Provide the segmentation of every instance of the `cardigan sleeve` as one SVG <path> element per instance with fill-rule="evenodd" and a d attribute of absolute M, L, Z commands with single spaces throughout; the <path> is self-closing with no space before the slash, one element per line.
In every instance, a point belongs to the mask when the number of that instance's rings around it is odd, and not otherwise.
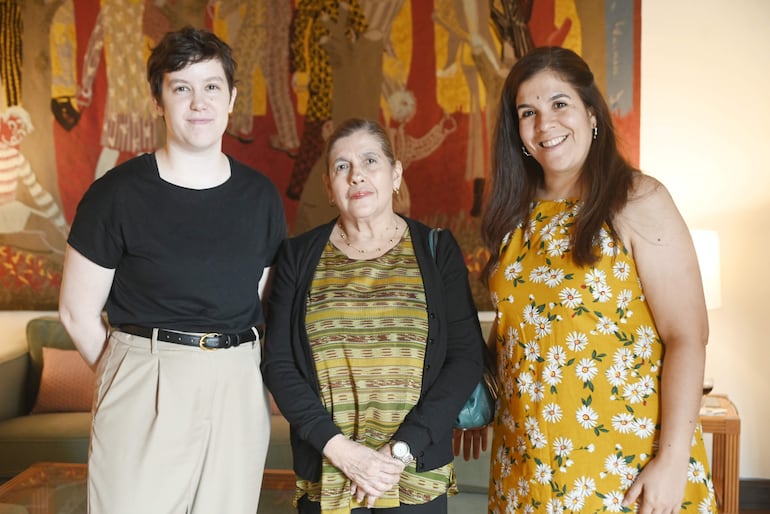
<path fill-rule="evenodd" d="M 282 244 L 276 263 L 268 306 L 268 317 L 264 348 L 264 358 L 260 366 L 266 385 L 273 395 L 280 410 L 300 438 L 308 442 L 320 453 L 330 438 L 341 433 L 317 393 L 317 380 L 309 349 L 305 343 L 304 305 L 309 277 L 315 267 L 310 261 L 316 239 L 289 240 Z"/>

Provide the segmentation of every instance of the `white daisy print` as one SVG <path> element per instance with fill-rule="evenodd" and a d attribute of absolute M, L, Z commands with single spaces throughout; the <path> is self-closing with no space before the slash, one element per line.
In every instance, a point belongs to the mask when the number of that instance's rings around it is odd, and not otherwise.
<path fill-rule="evenodd" d="M 619 348 L 613 356 L 613 361 L 615 365 L 630 368 L 633 366 L 634 357 L 633 353 L 630 349 L 626 348 Z"/>
<path fill-rule="evenodd" d="M 517 492 L 521 495 L 526 495 L 528 494 L 530 489 L 530 485 L 528 481 L 525 477 L 521 477 L 518 481 L 517 486 Z"/>
<path fill-rule="evenodd" d="M 557 363 L 551 362 L 544 368 L 542 372 L 542 376 L 543 382 L 548 385 L 553 386 L 558 385 L 562 380 L 562 372 L 561 368 Z"/>
<path fill-rule="evenodd" d="M 648 397 L 654 393 L 654 389 L 655 383 L 653 378 L 647 375 L 639 379 L 639 384 L 638 386 L 641 393 L 643 396 Z"/>
<path fill-rule="evenodd" d="M 586 348 L 588 341 L 587 335 L 583 333 L 577 332 L 572 332 L 567 336 L 566 343 L 568 349 L 574 352 L 579 352 Z"/>
<path fill-rule="evenodd" d="M 630 266 L 626 261 L 622 261 L 622 260 L 615 263 L 612 268 L 613 274 L 617 279 L 624 281 L 628 279 L 630 272 Z"/>
<path fill-rule="evenodd" d="M 546 317 L 542 316 L 538 316 L 534 323 L 536 330 L 536 338 L 542 338 L 546 336 L 551 333 L 551 321 Z"/>
<path fill-rule="evenodd" d="M 625 398 L 632 404 L 641 403 L 645 398 L 643 392 L 639 387 L 639 382 L 631 384 L 628 384 L 624 387 L 623 396 Z"/>
<path fill-rule="evenodd" d="M 639 357 L 644 359 L 648 359 L 652 354 L 652 344 L 649 340 L 639 338 L 634 344 L 634 353 Z"/>
<path fill-rule="evenodd" d="M 536 318 L 540 316 L 540 312 L 536 306 L 531 304 L 527 304 L 523 309 L 522 316 L 525 322 L 529 324 L 533 324 L 535 322 Z"/>
<path fill-rule="evenodd" d="M 624 490 L 630 488 L 633 484 L 639 472 L 638 469 L 630 466 L 624 466 L 624 467 L 620 475 L 621 481 L 621 486 Z"/>
<path fill-rule="evenodd" d="M 614 387 L 624 386 L 628 372 L 626 367 L 623 365 L 614 364 L 605 371 L 605 375 L 609 383 Z"/>
<path fill-rule="evenodd" d="M 627 309 L 632 299 L 632 293 L 629 289 L 625 289 L 620 291 L 617 297 L 616 304 L 618 309 L 624 310 Z"/>
<path fill-rule="evenodd" d="M 564 279 L 565 274 L 563 270 L 558 268 L 554 268 L 549 270 L 545 280 L 546 285 L 553 288 L 561 284 Z"/>
<path fill-rule="evenodd" d="M 578 491 L 573 490 L 565 495 L 564 504 L 567 509 L 573 512 L 577 512 L 581 511 L 585 503 L 585 497 L 581 495 Z"/>
<path fill-rule="evenodd" d="M 575 368 L 575 373 L 584 383 L 590 381 L 595 377 L 598 372 L 598 370 L 595 362 L 588 358 L 583 358 Z"/>
<path fill-rule="evenodd" d="M 553 471 L 548 464 L 544 463 L 542 463 L 537 466 L 534 475 L 534 480 L 540 484 L 548 484 L 553 476 Z"/>
<path fill-rule="evenodd" d="M 543 282 L 547 279 L 550 269 L 548 266 L 544 265 L 535 268 L 531 271 L 529 277 L 530 281 L 537 284 Z"/>
<path fill-rule="evenodd" d="M 644 325 L 637 328 L 636 332 L 638 340 L 646 343 L 650 343 L 650 344 L 654 342 L 656 338 L 656 334 L 653 328 L 647 325 Z"/>
<path fill-rule="evenodd" d="M 688 466 L 688 481 L 694 483 L 699 483 L 705 481 L 707 477 L 706 476 L 705 469 L 703 464 L 697 461 L 691 461 Z"/>
<path fill-rule="evenodd" d="M 712 509 L 712 504 L 710 496 L 709 498 L 705 498 L 699 503 L 698 510 L 698 514 L 717 514 L 717 512 Z"/>
<path fill-rule="evenodd" d="M 562 418 L 563 414 L 562 409 L 560 405 L 555 403 L 550 403 L 542 408 L 542 414 L 545 421 L 551 423 L 555 423 L 559 422 Z"/>
<path fill-rule="evenodd" d="M 531 388 L 534 381 L 532 375 L 528 372 L 523 372 L 519 374 L 516 380 L 519 391 L 523 394 L 529 392 Z"/>
<path fill-rule="evenodd" d="M 540 357 L 540 349 L 538 343 L 534 341 L 530 341 L 524 345 L 524 354 L 527 361 L 533 362 L 537 361 Z"/>
<path fill-rule="evenodd" d="M 585 274 L 585 281 L 587 286 L 591 287 L 595 287 L 602 284 L 606 283 L 606 274 L 601 270 L 593 268 Z"/>
<path fill-rule="evenodd" d="M 517 261 L 505 267 L 505 276 L 506 280 L 510 281 L 514 280 L 520 276 L 523 268 L 520 262 Z"/>
<path fill-rule="evenodd" d="M 544 434 L 540 431 L 536 431 L 530 435 L 530 439 L 533 449 L 539 449 L 545 447 L 547 444 L 547 440 Z"/>
<path fill-rule="evenodd" d="M 563 508 L 562 502 L 558 499 L 550 499 L 546 505 L 546 514 L 562 514 Z"/>
<path fill-rule="evenodd" d="M 583 476 L 575 480 L 574 485 L 574 490 L 583 497 L 587 497 L 593 495 L 596 489 L 595 481 L 592 477 L 588 476 Z"/>
<path fill-rule="evenodd" d="M 649 437 L 654 433 L 655 427 L 654 423 L 651 418 L 644 417 L 646 418 L 641 418 L 635 419 L 632 425 L 632 432 L 640 438 L 645 438 Z"/>
<path fill-rule="evenodd" d="M 553 218 L 550 222 L 543 226 L 540 232 L 543 240 L 546 241 L 550 239 L 555 235 L 557 228 L 556 224 L 555 224 Z"/>
<path fill-rule="evenodd" d="M 535 381 L 529 390 L 529 394 L 533 401 L 538 402 L 543 400 L 544 396 L 544 387 L 542 382 Z"/>
<path fill-rule="evenodd" d="M 517 436 L 516 444 L 515 447 L 516 451 L 519 455 L 523 455 L 526 454 L 527 450 L 527 441 L 524 437 L 520 435 L 521 436 Z"/>
<path fill-rule="evenodd" d="M 613 256 L 619 254 L 619 249 L 617 243 L 611 237 L 609 233 L 606 229 L 601 229 L 599 234 L 601 243 L 602 254 L 606 256 Z"/>
<path fill-rule="evenodd" d="M 562 437 L 557 437 L 552 445 L 554 453 L 558 456 L 567 458 L 573 450 L 573 443 L 570 438 Z"/>
<path fill-rule="evenodd" d="M 623 510 L 622 503 L 624 495 L 621 491 L 614 491 L 607 494 L 603 500 L 603 503 L 607 511 L 612 512 L 619 512 Z"/>
<path fill-rule="evenodd" d="M 583 405 L 577 410 L 576 415 L 576 419 L 581 426 L 585 429 L 591 429 L 595 427 L 599 418 L 598 413 L 593 409 L 589 406 Z"/>
<path fill-rule="evenodd" d="M 634 423 L 634 416 L 627 412 L 614 414 L 611 420 L 613 428 L 620 433 L 629 433 L 633 431 Z"/>
<path fill-rule="evenodd" d="M 547 248 L 547 252 L 549 256 L 554 257 L 560 257 L 567 253 L 569 249 L 569 240 L 565 238 L 558 239 L 553 239 L 548 243 Z"/>
<path fill-rule="evenodd" d="M 567 308 L 572 309 L 579 307 L 582 303 L 582 297 L 580 293 L 577 289 L 568 287 L 561 290 L 559 294 L 559 298 L 562 305 Z"/>
<path fill-rule="evenodd" d="M 607 335 L 617 332 L 618 328 L 616 324 L 608 318 L 603 317 L 598 320 L 596 325 L 596 329 L 599 333 Z"/>
<path fill-rule="evenodd" d="M 557 364 L 562 366 L 566 364 L 567 360 L 567 356 L 565 350 L 560 345 L 556 345 L 549 348 L 546 359 L 547 362 Z"/>
<path fill-rule="evenodd" d="M 610 301 L 613 295 L 611 287 L 605 283 L 601 283 L 591 288 L 592 295 L 594 299 L 598 302 L 603 303 Z"/>
<path fill-rule="evenodd" d="M 605 459 L 604 468 L 607 473 L 614 475 L 620 475 L 623 471 L 626 466 L 625 460 L 622 455 L 615 454 L 611 454 Z"/>
<path fill-rule="evenodd" d="M 507 339 L 508 344 L 513 346 L 514 345 L 518 343 L 519 339 L 519 333 L 517 329 L 513 327 L 509 327 L 506 333 Z"/>

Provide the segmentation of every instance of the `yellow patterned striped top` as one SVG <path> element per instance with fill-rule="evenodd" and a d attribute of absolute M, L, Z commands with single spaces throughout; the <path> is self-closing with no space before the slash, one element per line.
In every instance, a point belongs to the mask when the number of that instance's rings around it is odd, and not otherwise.
<path fill-rule="evenodd" d="M 408 230 L 402 241 L 384 255 L 371 260 L 352 260 L 330 243 L 326 245 L 315 273 L 307 301 L 306 326 L 319 383 L 321 399 L 345 436 L 376 450 L 388 443 L 408 413 L 419 402 L 428 327 L 425 292 Z M 377 500 L 375 508 L 392 508 L 401 504 L 423 504 L 445 493 L 456 494 L 453 464 L 418 474 L 413 461 L 403 472 L 398 486 Z M 351 509 L 361 507 L 350 494 L 350 480 L 324 457 L 320 482 L 297 480 L 297 499 L 306 494 L 311 501 L 321 502 L 321 511 L 326 514 L 348 514 Z"/>

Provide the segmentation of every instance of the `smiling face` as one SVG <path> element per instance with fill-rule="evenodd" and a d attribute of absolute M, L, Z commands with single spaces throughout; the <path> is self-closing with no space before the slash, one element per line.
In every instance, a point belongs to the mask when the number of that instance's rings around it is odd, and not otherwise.
<path fill-rule="evenodd" d="M 575 88 L 569 83 L 560 78 L 558 74 L 550 70 L 543 70 L 522 83 L 517 93 L 516 100 L 520 137 L 527 150 L 542 167 L 547 179 L 555 174 L 570 176 L 575 179 L 579 176 L 591 146 L 593 135 L 592 130 L 596 125 L 596 119 L 591 110 L 584 104 Z"/>
<path fill-rule="evenodd" d="M 342 216 L 359 220 L 372 219 L 385 215 L 392 215 L 392 196 L 394 188 L 400 187 L 402 169 L 399 161 L 392 163 L 386 156 L 379 139 L 363 129 L 336 140 L 328 151 L 328 172 L 324 176 L 324 180 L 330 200 L 336 204 Z"/>
<path fill-rule="evenodd" d="M 228 123 L 228 115 L 232 110 L 236 94 L 235 88 L 230 92 L 224 70 L 219 60 L 213 59 L 191 64 L 177 71 L 166 73 L 163 78 L 161 97 L 161 103 L 156 102 L 157 111 L 165 117 L 167 144 L 194 151 L 200 151 L 210 149 L 221 149 L 221 140 Z"/>

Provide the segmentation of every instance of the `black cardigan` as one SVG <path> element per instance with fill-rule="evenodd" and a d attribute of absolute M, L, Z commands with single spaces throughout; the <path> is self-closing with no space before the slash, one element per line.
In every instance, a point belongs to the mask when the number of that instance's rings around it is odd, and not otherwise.
<path fill-rule="evenodd" d="M 407 441 L 416 460 L 418 472 L 437 468 L 453 461 L 452 440 L 453 423 L 460 409 L 482 376 L 484 342 L 468 281 L 467 270 L 461 250 L 451 232 L 444 230 L 439 234 L 435 262 L 431 255 L 428 243 L 429 227 L 412 219 L 404 218 L 408 225 L 424 283 L 429 323 L 421 395 L 419 402 L 407 416 L 391 439 Z M 306 300 L 315 270 L 336 220 L 283 242 L 276 259 L 268 309 L 264 353 L 261 369 L 265 381 L 282 413 L 290 423 L 294 470 L 299 477 L 313 481 L 319 481 L 323 448 L 330 439 L 341 432 L 320 399 L 317 378 L 305 326 Z"/>

